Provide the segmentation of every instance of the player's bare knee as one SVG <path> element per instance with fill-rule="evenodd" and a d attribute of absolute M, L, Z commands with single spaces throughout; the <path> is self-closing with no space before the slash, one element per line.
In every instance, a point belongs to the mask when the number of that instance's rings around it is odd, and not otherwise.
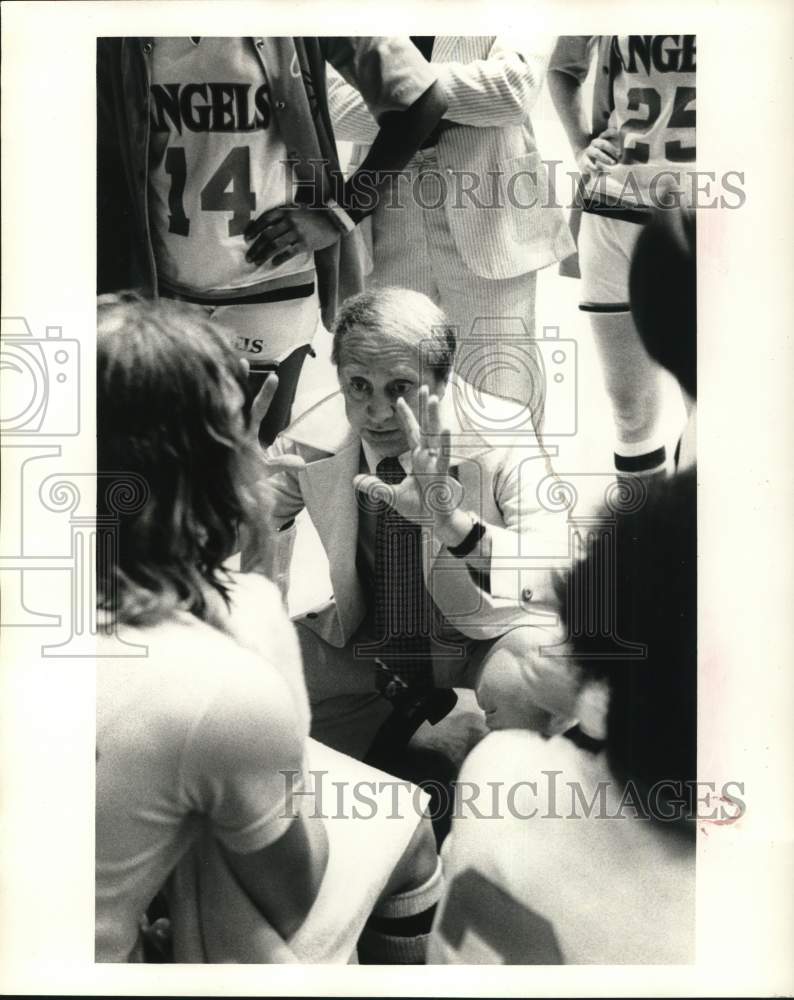
<path fill-rule="evenodd" d="M 533 654 L 533 645 L 536 640 L 529 629 L 519 628 L 511 631 L 499 639 L 498 647 L 485 659 L 476 688 L 476 694 L 479 704 L 485 709 L 495 708 L 498 703 L 512 697 L 527 686 L 523 674 L 523 670 Z"/>
<path fill-rule="evenodd" d="M 557 631 L 534 628 L 518 628 L 503 636 L 483 666 L 476 689 L 478 702 L 485 712 L 488 729 L 521 728 L 544 732 L 558 729 L 557 722 L 566 729 L 573 714 L 578 683 L 569 663 L 557 657 L 544 655 L 545 647 L 558 647 L 560 639 Z"/>
<path fill-rule="evenodd" d="M 413 856 L 413 869 L 414 885 L 422 884 L 433 875 L 437 868 L 438 858 L 437 846 L 432 824 L 430 817 L 424 816 L 415 832 L 410 845 Z"/>
<path fill-rule="evenodd" d="M 436 870 L 438 862 L 437 848 L 431 820 L 427 816 L 423 816 L 392 874 L 384 895 L 389 895 L 410 890 L 422 885 L 432 877 Z"/>
<path fill-rule="evenodd" d="M 527 699 L 526 685 L 523 681 L 511 657 L 500 656 L 489 662 L 475 691 L 478 704 L 485 713 L 486 723 L 490 729 L 494 728 L 495 721 L 504 718 L 506 711 L 512 718 L 513 710 L 518 704 L 523 704 Z"/>

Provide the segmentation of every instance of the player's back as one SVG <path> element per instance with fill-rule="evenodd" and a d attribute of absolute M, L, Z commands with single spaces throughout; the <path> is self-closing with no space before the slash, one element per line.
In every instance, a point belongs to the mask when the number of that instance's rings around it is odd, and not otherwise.
<path fill-rule="evenodd" d="M 298 703 L 288 676 L 229 636 L 182 611 L 152 627 L 120 629 L 123 640 L 147 647 L 146 657 L 119 658 L 117 645 L 98 637 L 96 740 L 96 956 L 98 961 L 138 960 L 138 920 L 205 822 L 232 848 L 253 829 L 260 839 L 276 839 L 287 823 L 277 815 L 287 792 L 278 767 L 301 767 L 308 731 L 308 713 Z"/>
<path fill-rule="evenodd" d="M 515 730 L 490 734 L 467 759 L 460 776 L 460 792 L 472 805 L 459 807 L 443 853 L 448 886 L 434 926 L 428 961 L 453 964 L 679 964 L 694 960 L 695 845 L 655 821 L 640 819 L 607 767 L 603 754 L 594 757 L 561 736 L 547 741 L 532 733 Z"/>

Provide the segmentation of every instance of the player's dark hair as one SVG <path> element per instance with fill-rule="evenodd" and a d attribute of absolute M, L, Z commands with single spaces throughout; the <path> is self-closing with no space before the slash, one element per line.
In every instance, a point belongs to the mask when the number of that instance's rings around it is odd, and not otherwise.
<path fill-rule="evenodd" d="M 352 343 L 365 348 L 368 334 L 379 336 L 418 351 L 422 363 L 439 382 L 446 382 L 450 376 L 456 351 L 456 336 L 443 311 L 423 294 L 405 288 L 386 287 L 368 290 L 347 299 L 340 308 L 333 325 L 332 363 L 339 368 L 345 348 Z"/>
<path fill-rule="evenodd" d="M 97 344 L 97 465 L 99 477 L 98 502 L 98 609 L 113 622 L 153 623 L 179 608 L 203 617 L 209 586 L 228 601 L 224 563 L 235 550 L 238 528 L 244 522 L 255 532 L 257 519 L 252 517 L 262 456 L 248 437 L 242 410 L 246 381 L 242 366 L 223 333 L 214 326 L 201 308 L 174 302 L 150 302 L 131 292 L 102 296 L 98 303 Z M 143 493 L 143 502 L 126 510 L 113 505 L 114 495 L 132 479 Z M 238 388 L 241 407 L 234 406 Z"/>
<path fill-rule="evenodd" d="M 639 796 L 641 815 L 664 820 L 694 835 L 694 817 L 697 803 L 696 778 L 697 605 L 696 554 L 696 483 L 694 469 L 652 488 L 645 503 L 633 512 L 619 515 L 609 531 L 591 533 L 594 539 L 584 559 L 576 563 L 559 588 L 563 614 L 583 681 L 605 679 L 609 690 L 606 749 L 610 768 L 616 779 Z M 647 658 L 620 659 L 607 654 L 617 646 L 604 639 L 602 630 L 586 626 L 588 622 L 609 620 L 602 610 L 610 603 L 614 606 L 614 635 L 622 641 L 647 646 Z M 614 587 L 603 569 L 614 565 Z"/>
<path fill-rule="evenodd" d="M 692 399 L 697 397 L 697 349 L 696 246 L 695 213 L 689 209 L 659 209 L 655 217 L 643 227 L 634 249 L 630 272 L 630 300 L 632 315 L 643 342 L 651 357 L 674 375 Z"/>

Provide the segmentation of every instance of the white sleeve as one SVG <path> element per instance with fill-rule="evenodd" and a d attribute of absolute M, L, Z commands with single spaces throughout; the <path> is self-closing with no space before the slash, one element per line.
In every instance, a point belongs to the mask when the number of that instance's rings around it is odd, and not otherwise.
<path fill-rule="evenodd" d="M 327 48 L 329 60 L 343 78 L 360 92 L 372 116 L 377 119 L 385 112 L 406 110 L 420 98 L 436 81 L 436 73 L 407 36 L 347 36 L 330 39 Z"/>
<path fill-rule="evenodd" d="M 437 911 L 428 946 L 428 964 L 560 964 L 563 960 L 555 928 L 548 918 L 535 910 L 531 888 L 536 872 L 554 864 L 554 846 L 548 843 L 548 822 L 534 818 L 533 809 L 542 814 L 542 785 L 537 780 L 546 764 L 548 744 L 537 734 L 509 730 L 490 734 L 467 757 L 456 784 L 456 806 L 452 829 L 442 848 L 446 887 Z M 547 877 L 553 882 L 558 873 L 552 868 Z"/>
<path fill-rule="evenodd" d="M 593 49 L 598 40 L 599 36 L 559 36 L 549 62 L 549 71 L 565 73 L 582 83 L 588 74 Z"/>
<path fill-rule="evenodd" d="M 337 140 L 366 144 L 371 144 L 376 138 L 379 127 L 358 91 L 344 80 L 333 67 L 328 67 L 327 78 L 328 104 Z"/>
<path fill-rule="evenodd" d="M 495 484 L 495 498 L 503 517 L 503 526 L 488 525 L 491 541 L 490 592 L 492 597 L 505 599 L 518 603 L 528 610 L 532 607 L 555 608 L 558 603 L 556 592 L 556 573 L 569 565 L 567 509 L 551 510 L 543 505 L 541 486 L 543 481 L 555 475 L 546 452 L 524 455 L 519 448 L 510 450 Z"/>
<path fill-rule="evenodd" d="M 308 726 L 310 712 L 299 644 L 295 628 L 289 616 L 277 585 L 259 574 L 235 574 L 230 617 L 218 624 L 237 641 L 239 645 L 257 655 L 280 674 L 290 688 L 301 719 Z"/>
<path fill-rule="evenodd" d="M 224 677 L 189 734 L 183 747 L 180 773 L 183 795 L 193 811 L 209 818 L 214 833 L 225 846 L 236 853 L 252 853 L 279 839 L 295 817 L 290 798 L 301 785 L 307 733 L 300 721 L 289 686 L 277 672 L 243 650 L 233 652 L 234 662 L 217 665 Z"/>
<path fill-rule="evenodd" d="M 447 98 L 448 104 L 445 120 L 476 127 L 486 127 L 520 125 L 525 121 L 539 94 L 554 40 L 553 36 L 539 35 L 526 43 L 512 44 L 508 39 L 497 37 L 487 58 L 466 63 L 450 62 L 437 64 L 438 77 Z"/>

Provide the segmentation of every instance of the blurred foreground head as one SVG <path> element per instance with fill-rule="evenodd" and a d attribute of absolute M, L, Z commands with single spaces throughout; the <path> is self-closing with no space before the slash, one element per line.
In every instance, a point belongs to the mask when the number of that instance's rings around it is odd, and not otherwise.
<path fill-rule="evenodd" d="M 561 590 L 563 612 L 584 689 L 595 682 L 607 687 L 606 744 L 609 767 L 619 783 L 630 783 L 650 817 L 663 818 L 694 836 L 697 762 L 697 657 L 696 482 L 694 469 L 671 479 L 657 483 L 638 510 L 617 516 L 612 532 L 598 532 L 584 559 L 574 565 Z M 615 650 L 614 636 L 625 642 L 641 644 L 648 650 L 644 658 L 609 659 L 609 650 Z M 613 635 L 604 639 L 603 630 L 592 625 L 614 621 Z"/>
<path fill-rule="evenodd" d="M 250 517 L 260 454 L 248 437 L 243 410 L 246 376 L 225 335 L 214 326 L 201 308 L 170 301 L 151 302 L 127 292 L 99 297 L 97 335 L 97 455 L 100 538 L 98 565 L 98 606 L 110 619 L 130 623 L 152 623 L 179 607 L 203 616 L 208 586 L 227 596 L 221 564 L 234 552 L 239 525 Z M 146 503 L 129 515 L 108 508 L 108 483 L 132 473 L 145 484 Z"/>
<path fill-rule="evenodd" d="M 649 223 L 644 226 L 635 246 L 630 271 L 630 300 L 632 315 L 641 337 L 651 357 L 673 374 L 690 397 L 697 399 L 697 352 L 696 235 L 695 212 L 686 208 L 660 209 Z"/>

